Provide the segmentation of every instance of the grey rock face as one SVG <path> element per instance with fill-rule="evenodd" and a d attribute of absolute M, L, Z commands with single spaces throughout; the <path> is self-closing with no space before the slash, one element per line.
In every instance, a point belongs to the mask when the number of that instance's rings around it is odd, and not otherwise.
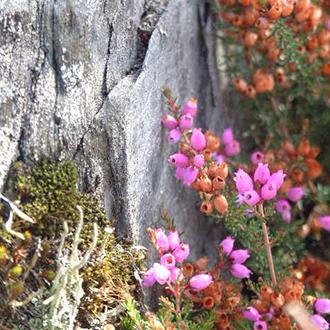
<path fill-rule="evenodd" d="M 137 243 L 145 244 L 145 228 L 158 223 L 161 209 L 168 208 L 177 221 L 179 229 L 185 232 L 185 239 L 193 244 L 193 254 L 201 255 L 210 246 L 209 242 L 216 239 L 220 231 L 199 213 L 198 199 L 193 192 L 177 183 L 166 160 L 173 149 L 167 145 L 165 133 L 161 127 L 160 121 L 164 106 L 162 91 L 165 84 L 182 100 L 194 96 L 200 100 L 199 126 L 210 127 L 216 131 L 223 127 L 213 46 L 213 38 L 208 8 L 203 1 L 191 0 L 150 1 L 138 0 L 123 1 L 119 0 L 7 0 L 0 3 L 0 190 L 3 185 L 11 163 L 17 159 L 29 162 L 45 156 L 55 159 L 73 159 L 78 167 L 81 179 L 80 189 L 98 194 L 105 207 L 110 219 L 116 219 L 118 234 L 130 231 Z"/>

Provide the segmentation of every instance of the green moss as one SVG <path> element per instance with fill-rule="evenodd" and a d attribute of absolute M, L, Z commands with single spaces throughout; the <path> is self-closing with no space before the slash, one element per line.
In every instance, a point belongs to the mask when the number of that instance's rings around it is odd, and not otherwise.
<path fill-rule="evenodd" d="M 74 232 L 79 216 L 76 206 L 81 205 L 84 215 L 84 223 L 81 235 L 82 240 L 80 248 L 83 252 L 89 245 L 91 241 L 93 224 L 97 223 L 99 232 L 98 245 L 90 261 L 82 270 L 81 274 L 85 293 L 79 314 L 79 322 L 85 326 L 90 326 L 105 310 L 114 309 L 131 293 L 134 287 L 133 280 L 133 266 L 144 258 L 128 243 L 119 243 L 111 232 L 111 223 L 96 199 L 88 195 L 80 193 L 77 188 L 78 174 L 75 165 L 70 161 L 55 163 L 45 160 L 30 167 L 18 162 L 13 165 L 6 186 L 5 193 L 10 199 L 18 202 L 21 210 L 34 219 L 35 224 L 24 223 L 19 218 L 14 218 L 14 230 L 24 233 L 28 239 L 22 241 L 9 235 L 1 228 L 0 233 L 0 240 L 2 267 L 0 271 L 0 280 L 3 280 L 4 286 L 0 286 L 0 312 L 11 313 L 8 305 L 12 299 L 22 300 L 42 286 L 47 287 L 55 276 L 56 270 L 56 256 L 59 239 L 63 230 L 63 221 L 67 222 L 70 230 Z M 24 272 L 29 266 L 34 254 L 38 239 L 41 239 L 42 252 L 33 270 L 38 279 L 29 276 L 24 278 Z M 0 205 L 0 220 L 7 219 L 8 211 L 5 207 Z M 16 283 L 20 283 L 22 290 L 17 290 L 15 295 L 8 294 L 8 289 L 15 287 Z M 17 266 L 17 253 L 25 255 Z M 22 274 L 15 271 L 15 280 L 12 273 L 18 266 L 22 270 Z M 9 317 L 14 325 L 15 320 Z M 42 300 L 47 297 L 38 297 Z M 69 241 L 67 248 L 70 248 Z"/>

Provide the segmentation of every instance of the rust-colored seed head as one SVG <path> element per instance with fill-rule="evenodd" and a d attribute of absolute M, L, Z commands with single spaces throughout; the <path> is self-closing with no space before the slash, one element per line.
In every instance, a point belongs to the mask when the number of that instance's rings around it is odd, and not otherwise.
<path fill-rule="evenodd" d="M 240 78 L 236 78 L 234 81 L 234 85 L 236 90 L 240 92 L 245 92 L 247 88 L 247 84 L 246 81 Z"/>
<path fill-rule="evenodd" d="M 227 163 L 224 162 L 219 165 L 218 166 L 215 172 L 215 176 L 220 176 L 220 177 L 225 179 L 228 175 L 228 167 Z"/>
<path fill-rule="evenodd" d="M 314 159 L 308 158 L 305 161 L 307 168 L 307 177 L 310 179 L 314 179 L 320 176 L 321 176 L 323 170 L 322 167 L 319 162 Z"/>
<path fill-rule="evenodd" d="M 203 308 L 208 309 L 212 309 L 214 307 L 215 301 L 213 297 L 209 296 L 207 298 L 206 296 L 203 300 L 202 305 L 203 303 Z"/>
<path fill-rule="evenodd" d="M 213 189 L 215 190 L 219 190 L 223 189 L 225 185 L 225 181 L 222 177 L 218 176 L 216 176 L 212 181 Z"/>
<path fill-rule="evenodd" d="M 304 173 L 302 169 L 298 167 L 295 167 L 292 171 L 291 175 L 293 180 L 298 183 L 302 183 L 304 179 Z"/>
<path fill-rule="evenodd" d="M 297 149 L 297 151 L 300 155 L 305 156 L 307 156 L 310 150 L 310 144 L 309 140 L 305 139 L 307 138 L 302 138 Z"/>
<path fill-rule="evenodd" d="M 250 84 L 247 88 L 246 93 L 247 97 L 252 98 L 250 99 L 254 99 L 256 96 L 256 92 L 255 88 L 251 85 Z"/>
<path fill-rule="evenodd" d="M 188 263 L 184 263 L 183 266 L 183 270 L 182 270 L 184 275 L 187 277 L 188 277 L 192 276 L 194 272 L 194 268 L 192 264 Z"/>
<path fill-rule="evenodd" d="M 285 300 L 284 296 L 281 293 L 275 292 L 271 295 L 271 302 L 276 308 L 280 308 L 284 305 L 285 301 Z"/>
<path fill-rule="evenodd" d="M 218 195 L 214 198 L 213 202 L 216 209 L 220 214 L 225 214 L 228 210 L 228 203 L 224 195 Z"/>
<path fill-rule="evenodd" d="M 206 270 L 209 260 L 209 258 L 205 256 L 206 257 L 202 257 L 197 260 L 194 264 L 194 266 L 197 270 L 202 271 Z"/>
<path fill-rule="evenodd" d="M 201 212 L 206 214 L 209 215 L 212 213 L 213 209 L 213 203 L 209 201 L 203 201 L 201 205 L 200 210 Z"/>
<path fill-rule="evenodd" d="M 267 302 L 270 302 L 271 300 L 271 295 L 273 294 L 273 290 L 270 286 L 264 285 L 262 287 L 261 285 L 260 291 L 260 295 L 262 299 L 263 300 Z"/>
<path fill-rule="evenodd" d="M 210 178 L 206 177 L 202 177 L 200 180 L 200 184 L 199 184 L 201 192 L 202 191 L 208 193 L 212 191 L 212 180 L 211 182 Z"/>

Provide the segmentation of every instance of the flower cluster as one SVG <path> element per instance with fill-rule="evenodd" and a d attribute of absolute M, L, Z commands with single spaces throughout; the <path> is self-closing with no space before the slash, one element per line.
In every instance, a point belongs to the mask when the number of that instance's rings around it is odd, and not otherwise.
<path fill-rule="evenodd" d="M 235 174 L 234 179 L 238 193 L 238 199 L 240 203 L 244 203 L 250 206 L 254 206 L 260 202 L 274 199 L 276 197 L 277 193 L 284 181 L 285 175 L 282 170 L 278 170 L 276 173 L 271 174 L 267 164 L 259 163 L 255 171 L 253 177 L 253 181 L 248 173 L 246 173 L 243 169 L 239 169 Z"/>
<path fill-rule="evenodd" d="M 329 324 L 321 315 L 330 313 L 330 299 L 322 298 L 317 298 L 314 304 L 314 308 L 316 313 L 311 316 L 311 320 L 313 324 L 319 328 L 321 330 L 328 330 L 329 328 Z"/>

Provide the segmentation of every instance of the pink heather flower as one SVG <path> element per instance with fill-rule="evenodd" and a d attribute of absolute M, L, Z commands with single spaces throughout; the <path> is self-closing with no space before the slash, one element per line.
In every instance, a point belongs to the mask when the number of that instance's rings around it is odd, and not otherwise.
<path fill-rule="evenodd" d="M 317 313 L 322 314 L 326 314 L 330 313 L 330 299 L 322 298 L 318 298 L 315 303 L 314 306 Z"/>
<path fill-rule="evenodd" d="M 194 167 L 190 166 L 184 169 L 183 180 L 183 184 L 189 186 L 196 180 L 198 173 L 198 169 Z"/>
<path fill-rule="evenodd" d="M 170 231 L 167 237 L 168 237 L 168 240 L 171 251 L 172 250 L 176 249 L 180 244 L 180 239 L 179 235 L 177 231 Z"/>
<path fill-rule="evenodd" d="M 163 253 L 168 251 L 169 249 L 169 242 L 167 236 L 163 230 L 163 229 L 160 228 L 155 230 L 156 242 L 157 246 L 160 248 Z"/>
<path fill-rule="evenodd" d="M 181 117 L 179 122 L 179 126 L 181 130 L 190 130 L 192 128 L 193 124 L 193 118 L 190 114 L 186 114 Z"/>
<path fill-rule="evenodd" d="M 189 160 L 187 156 L 181 153 L 177 153 L 172 155 L 169 157 L 169 162 L 175 166 L 176 167 L 187 167 L 189 164 Z"/>
<path fill-rule="evenodd" d="M 184 115 L 188 114 L 192 116 L 192 117 L 196 117 L 195 116 L 197 112 L 197 100 L 196 100 L 192 98 L 187 102 L 184 103 L 182 110 L 182 114 Z"/>
<path fill-rule="evenodd" d="M 288 210 L 286 211 L 285 211 L 281 213 L 282 217 L 283 220 L 289 224 L 291 223 L 291 212 L 292 211 Z"/>
<path fill-rule="evenodd" d="M 200 291 L 206 289 L 213 281 L 211 275 L 207 274 L 200 274 L 192 277 L 189 282 L 190 287 L 197 291 Z"/>
<path fill-rule="evenodd" d="M 180 244 L 172 253 L 175 258 L 177 262 L 181 262 L 185 260 L 189 255 L 190 252 L 189 245 L 184 243 L 180 243 Z"/>
<path fill-rule="evenodd" d="M 191 145 L 194 150 L 198 151 L 202 151 L 206 146 L 206 140 L 205 135 L 200 131 L 202 130 L 198 129 L 194 128 L 191 137 Z"/>
<path fill-rule="evenodd" d="M 177 167 L 175 170 L 175 177 L 179 180 L 183 180 L 185 171 L 185 168 L 181 167 Z"/>
<path fill-rule="evenodd" d="M 242 315 L 243 317 L 252 321 L 258 321 L 260 319 L 260 315 L 261 316 L 256 308 L 249 306 L 246 311 L 244 311 Z"/>
<path fill-rule="evenodd" d="M 287 175 L 283 173 L 283 170 L 278 170 L 278 171 L 274 173 L 270 176 L 270 180 L 272 180 L 272 182 L 276 184 L 278 190 L 280 188 L 284 181 L 284 179 L 286 176 Z"/>
<path fill-rule="evenodd" d="M 163 255 L 160 260 L 161 265 L 165 267 L 170 270 L 174 268 L 176 263 L 176 261 L 173 255 L 169 253 L 167 253 Z"/>
<path fill-rule="evenodd" d="M 213 159 L 217 162 L 216 163 L 220 165 L 221 164 L 225 161 L 225 156 L 221 154 L 219 154 Z"/>
<path fill-rule="evenodd" d="M 270 179 L 271 180 L 268 180 L 266 184 L 261 188 L 261 196 L 263 200 L 270 200 L 272 199 L 276 196 L 277 192 L 277 187 L 275 183 Z"/>
<path fill-rule="evenodd" d="M 142 285 L 145 287 L 149 287 L 153 286 L 156 282 L 156 280 L 154 274 L 154 269 L 152 268 L 150 268 L 145 274 L 143 277 L 142 281 Z"/>
<path fill-rule="evenodd" d="M 199 155 L 195 155 L 193 159 L 193 162 L 196 167 L 200 167 L 204 166 L 205 162 L 204 157 L 204 155 L 200 154 Z"/>
<path fill-rule="evenodd" d="M 225 152 L 228 157 L 232 157 L 238 155 L 240 152 L 240 143 L 236 140 L 234 140 L 227 144 L 225 144 L 224 148 Z"/>
<path fill-rule="evenodd" d="M 179 141 L 181 137 L 181 133 L 179 129 L 174 129 L 170 130 L 170 131 L 168 135 L 168 141 L 170 144 L 174 144 L 178 142 Z"/>
<path fill-rule="evenodd" d="M 329 328 L 329 323 L 321 316 L 317 314 L 315 314 L 311 316 L 311 322 L 321 330 L 328 330 Z"/>
<path fill-rule="evenodd" d="M 250 256 L 249 251 L 246 249 L 240 249 L 232 251 L 229 257 L 231 262 L 235 264 L 241 264 L 245 262 Z"/>
<path fill-rule="evenodd" d="M 277 212 L 282 213 L 291 209 L 291 207 L 288 201 L 284 199 L 279 199 L 281 200 L 276 201 L 275 208 Z"/>
<path fill-rule="evenodd" d="M 319 222 L 321 227 L 322 228 L 328 231 L 330 231 L 330 216 L 328 215 L 324 216 L 323 216 L 319 218 Z"/>
<path fill-rule="evenodd" d="M 166 114 L 162 117 L 162 122 L 165 128 L 170 129 L 170 130 L 177 127 L 178 123 L 178 122 L 173 116 Z"/>
<path fill-rule="evenodd" d="M 228 256 L 228 255 L 232 252 L 235 240 L 231 236 L 227 236 L 220 244 L 220 245 L 224 254 Z"/>
<path fill-rule="evenodd" d="M 170 272 L 167 268 L 162 265 L 158 263 L 154 263 L 153 266 L 155 280 L 160 284 L 162 285 L 169 281 L 170 277 Z"/>
<path fill-rule="evenodd" d="M 254 330 L 267 330 L 267 323 L 264 321 L 258 321 L 254 322 Z"/>
<path fill-rule="evenodd" d="M 239 193 L 242 194 L 247 191 L 253 190 L 253 182 L 251 178 L 244 170 L 240 169 L 235 173 L 235 175 L 234 180 L 236 184 L 236 187 Z"/>
<path fill-rule="evenodd" d="M 233 132 L 231 128 L 226 128 L 223 133 L 221 137 L 221 140 L 224 145 L 225 145 L 232 142 L 234 139 L 234 137 Z"/>
<path fill-rule="evenodd" d="M 252 153 L 250 158 L 252 163 L 255 165 L 256 165 L 261 162 L 264 158 L 264 154 L 263 153 L 259 151 L 256 151 Z"/>
<path fill-rule="evenodd" d="M 258 193 L 254 190 L 250 190 L 243 193 L 243 200 L 247 205 L 252 206 L 256 205 L 260 200 L 260 197 Z"/>
<path fill-rule="evenodd" d="M 245 278 L 249 278 L 252 271 L 244 265 L 240 264 L 237 263 L 232 265 L 230 270 L 232 275 L 237 278 L 241 279 Z"/>
<path fill-rule="evenodd" d="M 304 194 L 304 189 L 301 187 L 292 187 L 294 188 L 290 188 L 288 192 L 288 198 L 293 202 L 297 202 L 301 200 Z"/>
<path fill-rule="evenodd" d="M 254 173 L 254 181 L 259 183 L 264 184 L 267 182 L 270 177 L 270 171 L 268 167 L 268 164 L 259 163 L 257 168 Z"/>
<path fill-rule="evenodd" d="M 177 280 L 181 272 L 180 268 L 176 267 L 170 270 L 170 281 L 171 283 L 175 283 Z"/>

